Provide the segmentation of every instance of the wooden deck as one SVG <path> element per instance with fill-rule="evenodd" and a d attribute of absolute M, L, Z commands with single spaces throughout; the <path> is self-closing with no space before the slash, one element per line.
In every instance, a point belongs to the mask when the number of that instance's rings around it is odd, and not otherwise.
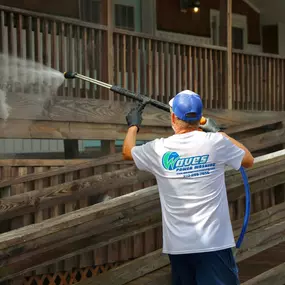
<path fill-rule="evenodd" d="M 62 139 L 90 139 L 109 140 L 124 139 L 127 128 L 125 116 L 135 103 L 118 101 L 114 102 L 103 100 L 68 98 L 55 97 L 43 108 L 41 104 L 36 101 L 34 96 L 23 94 L 21 97 L 12 93 L 8 97 L 8 103 L 12 108 L 9 119 L 0 129 L 0 138 L 29 138 Z M 285 112 L 271 112 L 237 111 L 206 109 L 203 115 L 213 117 L 221 126 L 226 127 L 229 134 L 232 134 L 259 127 L 273 125 L 285 121 Z M 159 110 L 151 106 L 147 106 L 143 116 L 143 124 L 141 130 L 138 135 L 138 140 L 150 140 L 160 137 L 170 136 L 173 132 L 170 126 L 169 114 L 165 111 Z M 284 139 L 278 134 L 274 139 Z M 285 141 L 280 141 L 280 143 L 285 143 Z M 258 132 L 262 134 L 262 130 Z"/>

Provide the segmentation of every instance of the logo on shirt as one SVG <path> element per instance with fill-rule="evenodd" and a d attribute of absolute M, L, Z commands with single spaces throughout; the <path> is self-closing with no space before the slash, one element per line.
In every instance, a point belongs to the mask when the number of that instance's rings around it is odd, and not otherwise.
<path fill-rule="evenodd" d="M 165 169 L 171 171 L 176 171 L 176 174 L 179 175 L 183 174 L 185 178 L 186 177 L 204 176 L 210 173 L 210 171 L 215 169 L 215 163 L 208 163 L 209 157 L 209 155 L 196 156 L 192 156 L 183 158 L 179 156 L 180 155 L 176 152 L 167 152 L 163 155 L 162 160 L 162 164 Z"/>

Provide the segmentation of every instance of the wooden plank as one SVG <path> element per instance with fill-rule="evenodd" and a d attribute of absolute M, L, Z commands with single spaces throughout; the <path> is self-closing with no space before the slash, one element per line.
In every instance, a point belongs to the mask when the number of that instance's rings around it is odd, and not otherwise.
<path fill-rule="evenodd" d="M 43 173 L 31 174 L 25 176 L 7 180 L 4 180 L 0 181 L 0 188 L 2 188 L 8 186 L 35 180 L 46 178 L 63 174 L 70 172 L 81 170 L 90 167 L 95 167 L 121 161 L 122 160 L 122 156 L 121 152 L 116 154 L 101 157 L 93 160 L 89 160 L 80 164 L 70 165 L 60 168 L 48 171 Z"/>
<path fill-rule="evenodd" d="M 81 236 L 78 243 L 71 243 L 72 239 L 69 238 L 69 243 L 64 241 L 54 245 L 55 246 L 48 246 L 48 248 L 39 248 L 38 255 L 42 256 L 41 260 L 48 260 L 39 265 L 39 259 L 31 261 L 37 264 L 28 270 L 34 269 L 41 265 L 41 266 L 49 264 L 52 262 L 58 261 L 68 257 L 71 257 L 78 253 L 87 251 L 92 248 L 96 248 L 102 246 L 102 242 L 96 245 L 96 240 L 98 243 L 98 237 L 88 237 L 86 240 L 86 234 L 85 236 Z M 119 232 L 117 228 L 112 231 L 111 229 L 110 236 L 106 231 L 102 237 L 106 241 L 103 244 L 109 243 L 115 239 L 115 241 L 124 238 L 119 236 Z M 251 229 L 261 229 L 260 224 L 256 223 L 256 221 L 262 222 L 265 214 L 263 213 L 259 213 L 252 216 L 255 221 L 251 226 Z M 29 255 L 17 256 L 14 258 L 15 262 L 19 262 L 24 259 L 26 265 L 32 259 L 31 257 L 35 255 L 35 252 Z M 270 219 L 272 225 L 281 217 L 278 213 L 278 209 L 272 208 L 272 213 L 276 213 L 277 215 L 273 214 Z M 139 227 L 137 224 L 139 220 L 132 220 L 138 229 L 133 232 L 133 228 L 130 228 L 131 235 L 137 234 L 138 232 L 147 230 L 147 228 L 142 229 L 140 223 Z M 120 278 L 125 279 L 134 277 L 136 273 L 130 271 L 130 273 L 122 276 L 117 276 L 119 284 L 121 284 Z M 141 267 L 141 272 L 147 273 L 148 268 Z M 150 221 L 151 220 L 147 220 L 146 222 L 150 230 L 152 227 Z M 101 231 L 99 232 L 95 228 L 94 232 L 101 237 Z M 151 216 L 153 219 L 155 212 L 151 212 L 146 214 Z M 158 219 L 154 221 L 153 227 L 156 227 Z M 122 234 L 126 234 L 126 227 L 121 229 L 123 230 Z M 56 255 L 60 255 L 66 253 L 65 255 L 58 258 L 55 258 Z M 240 229 L 234 232 L 236 237 L 239 233 Z M 132 214 L 133 210 L 129 209 L 129 214 L 133 216 Z M 115 223 L 112 223 L 110 228 L 114 227 Z M 112 275 L 114 279 L 112 271 L 107 273 Z M 256 236 L 252 239 L 254 242 L 254 238 L 258 242 Z M 154 270 L 155 268 L 150 267 L 149 270 Z M 152 208 L 157 214 L 157 209 Z M 270 231 L 274 234 L 276 234 L 276 231 Z M 161 263 L 158 259 L 158 267 Z M 103 218 L 107 223 L 107 220 L 104 216 Z M 94 278 L 94 280 L 96 282 L 98 277 Z M 146 212 L 145 210 L 141 208 L 141 211 Z M 61 247 L 57 250 L 55 250 L 56 247 Z M 21 274 L 26 271 L 25 270 L 20 272 Z M 124 235 L 125 238 L 130 235 Z M 15 273 L 14 272 L 15 276 L 20 273 Z M 93 283 L 96 284 L 103 284 L 103 283 Z M 136 216 L 141 220 L 140 216 Z M 150 209 L 153 206 L 149 205 Z M 125 218 L 128 219 L 126 215 L 125 213 Z M 53 260 L 48 259 L 53 257 Z M 85 246 L 89 244 L 88 248 Z M 284 203 L 283 205 L 283 211 L 284 209 Z M 110 239 L 107 239 L 109 235 Z M 113 284 L 111 283 L 105 283 L 108 284 Z M 157 259 L 159 256 L 157 254 Z M 109 219 L 109 223 L 111 222 Z M 113 274 L 117 274 L 116 272 Z"/>
<path fill-rule="evenodd" d="M 226 28 L 227 34 L 227 41 L 226 39 L 227 45 L 227 53 L 226 78 L 227 95 L 226 99 L 226 103 L 227 109 L 232 109 L 233 101 L 232 97 L 233 87 L 233 81 L 232 83 L 233 77 L 233 71 L 232 66 L 233 68 L 232 57 L 232 51 L 233 47 L 232 38 L 232 9 L 232 0 L 227 0 L 227 24 Z"/>
<path fill-rule="evenodd" d="M 148 275 L 144 277 L 139 278 L 128 283 L 124 283 L 127 285 L 148 285 L 165 284 L 170 285 L 171 283 L 171 275 L 170 266 L 166 266 L 160 270 L 152 272 Z M 248 257 L 245 255 L 238 255 L 238 261 L 242 261 Z M 254 250 L 254 254 L 256 254 L 266 249 L 264 248 L 260 248 L 260 247 Z M 258 240 L 259 234 L 262 234 L 262 228 L 260 233 L 256 232 L 253 236 L 254 236 L 253 240 L 254 239 Z M 279 238 L 278 243 L 282 243 L 282 238 Z M 113 283 L 103 283 L 107 285 L 112 284 Z M 269 241 L 270 246 L 274 246 Z M 274 281 L 272 284 L 276 285 L 275 284 Z M 280 283 L 280 285 L 283 285 L 283 283 Z M 285 232 L 281 233 L 284 235 Z M 270 284 L 268 283 L 264 283 L 264 284 Z M 254 284 L 258 284 L 260 283 L 256 283 Z M 90 285 L 92 284 L 91 282 Z"/>
<path fill-rule="evenodd" d="M 78 165 L 78 164 L 90 161 L 92 159 L 74 159 L 70 160 L 58 159 L 0 159 L 0 167 L 7 166 L 21 167 L 36 166 L 47 166 L 54 167 L 58 166 L 58 167 L 62 166 L 73 165 Z"/>
<path fill-rule="evenodd" d="M 120 285 L 127 284 L 131 285 L 140 284 L 159 284 L 157 278 L 157 277 L 152 278 L 152 272 L 166 266 L 169 262 L 167 255 L 162 254 L 162 250 L 160 249 L 150 254 L 118 267 L 100 275 L 89 279 L 89 280 L 79 282 L 79 285 L 97 285 L 101 284 L 110 285 L 116 280 L 116 284 Z M 257 229 L 251 233 L 248 233 L 249 240 L 256 241 L 256 245 L 268 242 L 266 235 L 263 230 L 267 228 L 265 225 L 265 227 Z M 279 242 L 282 238 L 285 228 L 285 222 L 283 221 L 281 227 L 276 227 L 274 224 L 269 227 L 273 232 L 270 231 L 266 233 L 272 237 L 279 234 Z M 250 249 L 250 243 L 245 240 L 243 247 L 244 248 L 244 252 L 238 252 L 238 261 L 244 260 L 246 256 L 245 252 Z M 170 282 L 170 272 L 166 272 L 161 274 L 164 275 L 162 284 L 169 284 L 166 282 Z M 145 275 L 151 273 L 148 281 L 153 280 L 149 283 L 144 283 L 142 280 L 146 278 L 138 278 Z M 261 245 L 255 254 L 257 254 L 262 247 Z M 154 267 L 148 265 L 152 265 L 152 261 L 154 258 Z M 126 270 L 126 268 L 130 268 L 133 270 Z M 285 238 L 283 236 L 283 241 Z M 259 216 L 262 218 L 262 215 Z"/>
<path fill-rule="evenodd" d="M 71 122 L 47 121 L 35 121 L 15 120 L 9 119 L 2 127 L 0 130 L 0 138 L 41 139 L 76 139 L 111 140 L 124 139 L 127 131 L 127 127 L 126 123 L 120 125 L 120 124 L 85 123 Z M 138 140 L 152 140 L 158 137 L 165 137 L 173 135 L 173 130 L 169 127 L 165 127 L 143 126 L 137 136 Z"/>
<path fill-rule="evenodd" d="M 123 187 L 132 185 L 136 182 L 142 182 L 150 179 L 154 176 L 147 172 L 141 172 L 135 167 L 113 171 L 89 177 L 68 182 L 58 185 L 41 189 L 36 188 L 35 190 L 1 199 L 0 210 L 0 220 L 5 220 L 17 216 L 21 216 L 28 213 L 35 212 L 64 203 L 68 203 L 87 196 L 94 195 L 104 194 L 111 190 L 117 189 Z"/>
<path fill-rule="evenodd" d="M 73 201 L 82 197 L 85 197 L 93 193 L 96 188 L 96 194 L 103 194 L 112 189 L 116 189 L 134 184 L 136 182 L 142 182 L 153 178 L 153 175 L 147 172 L 139 171 L 134 165 L 127 168 L 96 175 L 86 178 L 73 181 L 39 190 L 38 189 L 21 194 L 8 197 L 2 199 L 0 207 L 0 220 L 4 220 L 16 216 L 18 216 L 57 205 L 61 203 Z M 251 192 L 254 193 L 267 189 L 272 186 L 278 185 L 285 181 L 285 164 L 283 160 L 279 161 L 282 156 L 283 152 L 279 151 L 280 156 L 274 156 L 270 160 L 270 156 L 266 156 L 269 165 L 258 168 L 257 165 L 265 162 L 260 159 L 256 166 L 248 170 L 249 183 L 251 183 Z M 226 179 L 227 185 L 228 196 L 229 202 L 244 197 L 243 182 L 238 171 L 227 171 Z M 276 161 L 276 163 L 271 162 Z"/>
<path fill-rule="evenodd" d="M 81 234 L 76 236 L 76 237 L 70 233 L 69 237 L 60 240 L 55 243 L 49 243 L 45 246 L 40 246 L 32 250 L 33 246 L 27 252 L 19 253 L 15 256 L 11 256 L 6 260 L 2 258 L 2 262 L 4 261 L 5 266 L 1 265 L 8 270 L 0 277 L 0 282 L 9 278 L 11 278 L 11 275 L 16 276 L 25 272 L 53 262 L 68 258 L 72 258 L 80 252 L 82 253 L 88 250 L 95 249 L 127 238 L 137 232 L 145 231 L 154 226 L 162 219 L 158 208 L 153 208 L 151 203 L 146 203 L 144 207 L 140 207 L 140 210 L 133 214 L 134 209 L 131 207 L 129 208 L 119 215 L 115 214 L 109 217 L 104 216 L 97 220 L 97 225 L 93 223 L 91 230 L 86 227 L 85 231 L 80 230 Z"/>
<path fill-rule="evenodd" d="M 45 222 L 25 227 L 12 231 L 0 235 L 0 250 L 8 249 L 11 246 L 24 246 L 28 243 L 32 244 L 35 239 L 40 239 L 48 234 L 51 239 L 49 242 L 54 241 L 54 242 L 64 237 L 64 235 L 59 235 L 59 232 L 65 232 L 71 230 L 68 234 L 73 232 L 72 227 L 79 227 L 88 222 L 93 221 L 103 215 L 110 215 L 119 211 L 120 209 L 123 210 L 143 204 L 151 201 L 155 201 L 159 196 L 155 185 L 148 188 L 116 198 L 110 200 L 103 203 L 96 204 L 92 206 L 82 209 L 45 221 Z M 42 244 L 46 243 L 43 239 L 38 241 Z M 25 241 L 23 244 L 23 235 L 25 235 Z"/>
<path fill-rule="evenodd" d="M 285 241 L 285 223 L 284 218 L 276 222 L 273 223 L 250 232 L 247 236 L 241 248 L 237 252 L 237 262 L 244 260 L 253 256 L 260 252 L 261 252 L 274 246 Z"/>
<path fill-rule="evenodd" d="M 0 207 L 1 220 L 33 212 L 42 209 L 57 205 L 64 202 L 73 201 L 81 197 L 85 197 L 92 194 L 96 188 L 96 194 L 103 194 L 112 189 L 134 184 L 136 182 L 143 182 L 153 177 L 153 175 L 147 172 L 141 172 L 134 165 L 124 169 L 97 175 L 69 182 L 39 190 L 35 190 L 25 193 L 8 197 L 2 199 Z M 257 164 L 247 172 L 249 180 L 251 184 L 251 192 L 254 193 L 267 189 L 272 186 L 278 185 L 285 181 L 285 177 L 283 174 L 285 171 L 285 163 L 281 159 L 284 151 L 278 151 L 279 156 L 273 154 L 270 156 L 265 156 L 266 161 L 269 165 L 258 168 L 259 164 L 263 164 L 265 160 L 259 158 Z M 226 178 L 229 202 L 244 197 L 243 183 L 239 172 L 229 170 L 226 174 Z M 63 168 L 49 171 L 50 172 L 57 172 Z M 49 177 L 49 175 L 42 175 L 41 180 L 45 177 Z M 33 182 L 34 175 L 25 175 L 31 177 Z M 2 184 L 2 187 L 6 186 Z"/>
<path fill-rule="evenodd" d="M 258 135 L 248 138 L 240 140 L 244 145 L 250 149 L 250 151 L 254 151 L 263 149 L 277 145 L 284 144 L 285 142 L 285 129 L 279 129 L 274 131 L 268 132 Z"/>
<path fill-rule="evenodd" d="M 281 226 L 277 228 L 274 225 L 268 228 L 269 229 L 268 231 L 264 231 L 265 233 L 265 237 L 259 237 L 259 239 L 256 238 L 256 235 L 254 238 L 250 239 L 250 245 L 255 242 L 255 245 L 258 241 L 259 245 L 259 246 L 263 246 L 264 248 L 264 241 L 269 240 L 273 241 L 275 237 L 275 242 L 280 230 L 283 230 L 283 225 L 281 221 Z M 54 244 L 54 246 L 58 246 L 62 249 L 64 248 L 65 240 L 63 236 L 61 234 L 62 242 L 52 243 L 49 244 Z M 106 217 L 107 211 L 106 205 L 101 205 L 101 213 L 102 211 L 101 217 Z M 113 207 L 116 203 L 115 199 L 110 201 L 109 201 L 105 204 L 109 204 L 110 203 L 114 205 L 107 208 L 109 208 L 108 212 L 109 211 L 113 211 Z M 119 200 L 123 201 L 128 197 L 132 196 L 134 197 L 136 193 L 132 193 L 132 194 L 124 196 L 117 199 L 117 201 Z M 38 243 L 39 250 L 41 253 L 41 255 L 46 256 L 42 254 L 42 253 L 48 249 L 47 247 L 41 247 Z M 81 219 L 81 224 L 84 223 L 83 217 L 85 213 L 81 212 L 81 216 L 77 214 L 77 218 L 79 218 L 79 222 Z M 2 240 L 5 244 L 7 241 L 7 236 L 9 236 L 13 238 L 13 233 L 8 233 L 6 234 L 6 238 Z M 83 245 L 83 237 L 81 233 L 81 236 L 75 239 L 80 240 L 80 245 L 84 246 Z M 52 221 L 48 221 L 50 222 L 44 223 L 41 225 L 40 230 L 44 231 L 44 227 L 45 227 L 47 223 L 52 223 Z M 133 211 L 129 206 L 124 209 L 128 209 L 127 211 L 131 211 L 128 213 L 133 216 Z M 158 207 L 154 207 L 154 204 L 150 205 L 147 206 L 158 211 Z M 274 213 L 271 220 L 271 224 L 275 223 L 274 217 Z M 19 261 L 20 260 L 19 255 L 15 255 L 15 259 Z M 260 214 L 260 218 L 264 219 L 264 213 Z M 69 244 L 73 239 L 73 242 L 75 237 L 71 237 L 73 238 L 69 238 Z M 148 211 L 143 210 L 143 212 L 146 212 L 147 214 L 151 214 L 152 217 L 154 213 L 147 213 Z M 94 229 L 97 234 L 101 234 L 99 233 L 97 228 Z M 158 195 L 155 199 L 157 199 L 156 203 L 159 203 Z M 86 232 L 85 237 L 91 234 L 92 236 L 92 233 L 87 233 Z M 83 231 L 78 228 L 77 229 L 78 233 Z M 260 225 L 259 225 L 255 223 L 256 227 L 260 228 Z M 271 212 L 278 213 L 277 209 Z M 23 229 L 19 229 L 18 232 L 23 232 Z M 154 197 L 153 198 L 148 201 L 150 201 L 154 202 Z M 105 222 L 107 224 L 110 226 L 110 219 L 108 224 L 106 220 Z M 65 221 L 64 223 L 65 227 L 67 225 L 67 221 Z M 127 219 L 126 212 L 126 210 L 124 210 L 125 216 Z M 29 239 L 29 237 L 25 237 L 25 241 Z M 71 215 L 75 216 L 75 212 L 70 214 Z M 13 253 L 10 253 L 10 261 L 12 257 L 13 258 L 11 254 Z M 70 252 L 70 248 L 68 245 L 68 252 Z M 25 261 L 27 256 L 23 256 L 23 257 Z M 138 198 L 141 202 L 141 197 L 137 197 Z M 267 236 L 270 232 L 270 238 Z M 36 238 L 35 235 L 32 240 L 34 242 L 34 238 Z M 257 236 L 261 235 L 260 231 Z M 64 219 L 64 217 L 60 217 L 60 219 Z M 19 237 L 23 237 L 22 233 Z M 104 234 L 104 238 L 106 241 L 106 237 Z M 53 248 L 52 252 L 56 252 Z M 248 254 L 248 250 L 246 250 L 246 254 Z M 35 229 L 29 229 L 32 231 Z M 19 240 L 19 241 L 21 245 L 21 240 Z M 94 240 L 92 240 L 92 243 L 94 243 Z M 34 260 L 35 263 L 38 260 Z M 68 239 L 68 236 L 65 237 Z M 90 241 L 90 238 L 87 239 Z M 15 245 L 12 247 L 15 248 Z M 112 228 L 113 224 L 111 224 Z M 30 231 L 28 231 L 29 233 L 30 235 Z M 268 244 L 265 245 L 266 246 L 268 246 Z M 100 208 L 99 204 L 98 207 Z M 99 213 L 96 214 L 99 215 Z M 280 218 L 280 216 L 277 217 Z M 283 217 L 282 220 L 284 220 Z M 97 224 L 100 225 L 100 223 Z M 47 232 L 44 233 L 47 234 Z M 48 258 L 48 256 L 45 257 Z M 89 210 L 88 208 L 87 211 Z M 108 219 L 110 218 L 109 216 Z M 279 237 L 280 239 L 280 234 Z M 282 234 L 281 237 L 283 236 Z"/>
<path fill-rule="evenodd" d="M 78 285 L 96 285 L 107 284 L 105 285 L 111 284 L 122 285 L 127 283 L 148 273 L 161 268 L 169 264 L 169 259 L 167 255 L 161 253 L 161 249 L 150 253 L 146 255 L 136 259 L 134 261 L 128 262 L 118 267 L 113 269 L 106 273 L 101 274 L 93 278 L 87 279 L 78 283 Z"/>
<path fill-rule="evenodd" d="M 279 265 L 255 277 L 254 278 L 243 283 L 240 285 L 266 285 L 270 284 L 279 285 L 284 285 L 285 283 L 285 273 L 284 275 L 285 269 L 285 262 Z"/>
<path fill-rule="evenodd" d="M 65 122 L 89 122 L 105 124 L 119 124 L 126 125 L 125 115 L 135 104 L 135 102 L 130 102 L 102 100 L 96 100 L 87 98 L 59 97 L 53 97 L 50 102 L 43 107 L 41 101 L 36 101 L 33 95 L 22 93 L 11 93 L 10 91 L 7 95 L 7 102 L 12 108 L 9 119 L 14 120 L 18 119 L 23 120 L 37 120 Z M 278 118 L 282 121 L 285 116 L 285 112 L 267 112 L 227 110 L 216 110 L 204 109 L 204 115 L 212 117 L 220 124 L 227 127 L 263 120 L 270 120 L 274 118 Z M 157 126 L 170 127 L 169 113 L 151 106 L 147 106 L 144 110 L 143 126 Z"/>

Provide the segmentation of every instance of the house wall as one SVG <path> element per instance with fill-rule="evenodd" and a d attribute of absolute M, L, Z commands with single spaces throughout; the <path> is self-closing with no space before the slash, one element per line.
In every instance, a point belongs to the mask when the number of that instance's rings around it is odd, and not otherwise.
<path fill-rule="evenodd" d="M 261 24 L 264 25 L 274 25 L 280 23 L 278 22 L 285 23 L 284 10 L 285 12 L 285 1 L 283 0 L 271 0 L 273 1 L 265 0 L 248 0 L 252 3 L 260 10 L 261 14 Z"/>
<path fill-rule="evenodd" d="M 79 7 L 78 0 L 59 0 L 61 1 L 55 0 L 42 1 L 36 0 L 0 0 L 0 5 L 4 5 L 12 7 L 15 7 L 23 9 L 30 10 L 38 12 L 50 14 L 62 16 L 75 18 L 79 18 L 80 13 L 79 12 Z"/>
<path fill-rule="evenodd" d="M 201 1 L 201 8 L 198 14 L 190 13 L 185 14 L 180 11 L 180 0 L 156 0 L 157 22 L 157 28 L 158 30 L 176 33 L 192 35 L 202 37 L 211 38 L 211 28 L 210 19 L 211 9 L 220 11 L 220 0 L 205 0 Z M 260 15 L 250 6 L 242 0 L 235 0 L 233 3 L 233 13 L 246 16 L 247 20 L 248 40 L 248 44 L 261 45 L 260 26 Z"/>

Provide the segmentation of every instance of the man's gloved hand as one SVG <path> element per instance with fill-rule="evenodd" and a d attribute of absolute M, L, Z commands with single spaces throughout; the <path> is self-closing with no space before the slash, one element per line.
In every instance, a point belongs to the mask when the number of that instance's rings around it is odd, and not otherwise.
<path fill-rule="evenodd" d="M 214 120 L 210 118 L 206 118 L 206 123 L 199 126 L 203 131 L 208 132 L 217 132 L 221 131 L 221 130 Z"/>
<path fill-rule="evenodd" d="M 146 105 L 146 103 L 141 103 L 137 106 L 131 109 L 129 113 L 127 114 L 126 119 L 129 128 L 132 126 L 137 126 L 138 130 L 137 132 L 139 132 L 140 126 L 142 122 L 142 112 Z"/>

